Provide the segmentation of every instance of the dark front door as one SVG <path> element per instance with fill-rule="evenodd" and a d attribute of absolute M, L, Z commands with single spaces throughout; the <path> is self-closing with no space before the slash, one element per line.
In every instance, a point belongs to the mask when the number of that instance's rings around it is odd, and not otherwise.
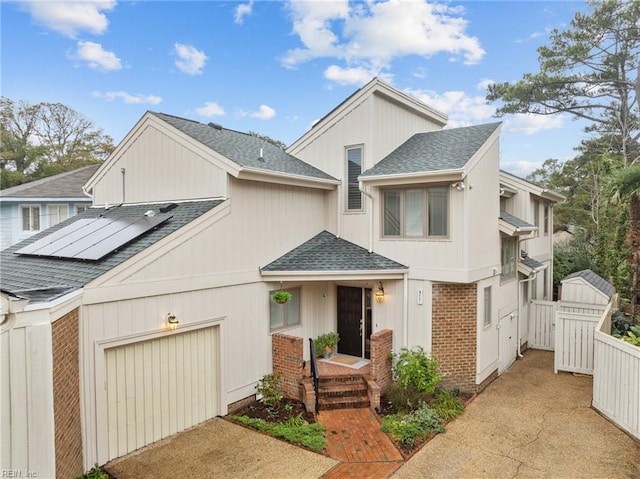
<path fill-rule="evenodd" d="M 363 301 L 362 288 L 338 286 L 337 295 L 337 326 L 340 339 L 338 346 L 338 352 L 358 357 L 362 357 L 362 334 L 361 321 L 363 318 Z"/>

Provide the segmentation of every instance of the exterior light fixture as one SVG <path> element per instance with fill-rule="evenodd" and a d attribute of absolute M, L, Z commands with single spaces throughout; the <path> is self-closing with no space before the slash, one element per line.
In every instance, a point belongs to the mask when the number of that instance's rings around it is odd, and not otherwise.
<path fill-rule="evenodd" d="M 385 295 L 383 286 L 381 282 L 379 282 L 379 286 L 377 291 L 375 293 L 375 299 L 377 303 L 382 303 Z"/>
<path fill-rule="evenodd" d="M 465 185 L 464 181 L 458 181 L 458 182 L 451 184 L 452 188 L 454 188 L 459 191 L 461 191 L 465 189 Z"/>
<path fill-rule="evenodd" d="M 174 314 L 168 312 L 167 317 L 167 323 L 170 329 L 174 330 L 178 327 L 179 321 Z"/>

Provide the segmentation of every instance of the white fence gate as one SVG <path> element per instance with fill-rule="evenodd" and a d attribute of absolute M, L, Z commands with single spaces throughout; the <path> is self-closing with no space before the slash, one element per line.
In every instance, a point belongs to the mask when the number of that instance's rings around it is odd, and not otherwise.
<path fill-rule="evenodd" d="M 530 304 L 529 319 L 528 347 L 535 349 L 539 349 L 553 351 L 555 343 L 555 321 L 557 309 L 557 303 L 552 301 L 532 300 Z"/>
<path fill-rule="evenodd" d="M 556 315 L 555 336 L 555 362 L 554 367 L 556 374 L 559 370 L 587 374 L 593 374 L 594 360 L 594 331 L 605 310 L 606 306 L 574 303 L 560 301 Z"/>

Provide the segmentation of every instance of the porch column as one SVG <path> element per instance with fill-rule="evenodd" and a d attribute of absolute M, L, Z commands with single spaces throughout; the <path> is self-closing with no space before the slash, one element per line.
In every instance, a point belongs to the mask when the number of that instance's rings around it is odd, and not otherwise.
<path fill-rule="evenodd" d="M 303 376 L 303 338 L 276 333 L 272 335 L 272 350 L 273 374 L 282 374 L 281 387 L 284 396 L 293 399 L 300 400 L 300 386 Z"/>

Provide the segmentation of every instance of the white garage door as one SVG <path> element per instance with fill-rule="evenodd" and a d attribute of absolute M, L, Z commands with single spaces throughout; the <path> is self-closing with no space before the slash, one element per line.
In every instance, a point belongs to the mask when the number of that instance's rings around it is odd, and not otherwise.
<path fill-rule="evenodd" d="M 108 427 L 108 460 L 116 458 L 218 415 L 218 327 L 210 327 L 105 350 Z"/>

